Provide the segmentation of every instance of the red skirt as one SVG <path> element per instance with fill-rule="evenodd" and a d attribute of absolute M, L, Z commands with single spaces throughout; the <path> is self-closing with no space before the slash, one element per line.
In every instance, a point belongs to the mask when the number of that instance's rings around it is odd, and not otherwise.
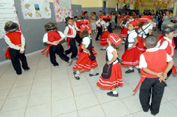
<path fill-rule="evenodd" d="M 122 27 L 120 34 L 120 38 L 126 38 L 128 33 L 128 29 L 124 27 L 123 29 Z"/>
<path fill-rule="evenodd" d="M 122 75 L 122 71 L 121 67 L 119 63 L 117 63 L 112 66 L 112 70 L 111 75 L 109 79 L 103 79 L 100 75 L 100 78 L 97 83 L 97 84 L 100 88 L 107 89 L 111 89 L 119 86 L 123 86 Z"/>
<path fill-rule="evenodd" d="M 110 34 L 109 31 L 105 31 L 102 35 L 100 41 L 100 45 L 104 46 L 107 45 L 108 45 L 107 39 L 109 34 Z"/>
<path fill-rule="evenodd" d="M 93 68 L 97 67 L 98 65 L 96 60 L 92 61 L 90 59 L 88 53 L 84 52 L 82 52 L 79 57 L 76 63 L 73 68 L 74 69 L 80 70 L 83 69 L 88 71 Z"/>
<path fill-rule="evenodd" d="M 129 50 L 126 50 L 122 56 L 122 63 L 121 61 L 122 65 L 129 66 L 135 66 L 139 65 L 139 63 L 140 55 L 144 52 L 141 51 L 136 47 L 133 48 Z"/>
<path fill-rule="evenodd" d="M 137 45 L 136 45 L 139 50 L 143 52 L 145 52 L 146 48 L 147 49 L 144 45 L 145 38 L 141 39 L 143 38 L 139 36 L 137 37 L 138 41 Z"/>
<path fill-rule="evenodd" d="M 81 43 L 78 50 L 78 55 L 77 53 L 78 57 L 81 53 L 82 47 L 81 49 L 82 44 L 83 43 Z M 94 55 L 97 55 L 97 53 L 93 47 L 92 50 L 92 51 Z"/>

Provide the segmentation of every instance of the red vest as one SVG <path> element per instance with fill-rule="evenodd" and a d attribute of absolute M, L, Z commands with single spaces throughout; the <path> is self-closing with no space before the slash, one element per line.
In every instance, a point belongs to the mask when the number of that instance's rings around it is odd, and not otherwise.
<path fill-rule="evenodd" d="M 79 29 L 81 22 L 81 21 L 76 21 L 76 25 Z"/>
<path fill-rule="evenodd" d="M 13 43 L 15 45 L 21 45 L 21 32 L 10 32 L 5 35 L 10 39 L 11 43 Z"/>
<path fill-rule="evenodd" d="M 174 52 L 175 44 L 173 38 L 172 40 L 172 44 L 168 41 L 166 39 L 162 38 L 160 43 L 160 47 L 162 45 L 164 41 L 167 41 L 168 43 L 168 45 L 166 49 L 165 49 L 168 54 L 172 57 L 174 56 L 174 54 L 175 50 Z"/>
<path fill-rule="evenodd" d="M 67 35 L 73 35 L 73 32 L 72 27 L 71 29 L 68 25 L 69 30 Z"/>
<path fill-rule="evenodd" d="M 48 37 L 48 41 L 53 42 L 57 41 L 61 39 L 61 37 L 58 31 L 49 31 L 48 33 L 47 31 Z M 58 43 L 61 44 L 61 43 L 62 42 Z"/>
<path fill-rule="evenodd" d="M 147 63 L 147 68 L 153 71 L 158 73 L 160 72 L 164 72 L 167 66 L 167 60 L 166 62 L 167 58 L 167 54 L 165 50 L 158 50 L 154 52 L 144 52 L 143 54 L 145 59 Z M 141 69 L 141 73 L 142 77 L 147 78 L 157 78 L 157 76 L 152 75 L 145 72 Z"/>

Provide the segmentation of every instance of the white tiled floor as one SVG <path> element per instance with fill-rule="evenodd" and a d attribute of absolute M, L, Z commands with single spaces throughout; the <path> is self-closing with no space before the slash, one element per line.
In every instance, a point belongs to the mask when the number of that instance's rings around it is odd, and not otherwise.
<path fill-rule="evenodd" d="M 14 71 L 10 62 L 0 65 L 0 117 L 151 117 L 150 112 L 144 113 L 139 102 L 139 90 L 134 96 L 132 91 L 136 86 L 140 78 L 140 76 L 136 69 L 134 74 L 125 74 L 126 68 L 122 66 L 123 78 L 124 86 L 117 89 L 119 93 L 119 97 L 117 98 L 107 96 L 106 94 L 108 90 L 103 90 L 98 88 L 96 83 L 100 77 L 89 77 L 88 72 L 81 74 L 81 80 L 75 80 L 73 76 L 72 70 L 75 60 L 72 66 L 67 66 L 67 63 L 63 62 L 57 55 L 57 60 L 61 66 L 57 67 L 53 67 L 50 62 L 48 58 L 38 52 L 38 53 L 31 55 L 27 57 L 29 65 L 31 70 L 27 72 L 23 72 L 22 76 L 17 76 Z M 160 111 L 157 117 L 175 117 L 177 114 L 177 77 L 171 76 L 167 81 L 167 85 L 162 102 Z M 101 45 L 100 47 L 99 42 L 95 42 L 93 37 L 93 44 L 95 49 L 98 53 L 97 60 L 99 65 L 95 70 L 100 73 L 105 62 L 105 51 L 100 51 Z M 115 32 L 119 33 L 121 30 L 116 30 Z M 66 43 L 63 48 L 67 49 Z M 122 52 L 119 54 L 122 55 L 123 51 L 123 45 L 122 47 Z M 156 35 L 160 32 L 155 32 Z M 95 34 L 91 36 L 95 37 Z"/>

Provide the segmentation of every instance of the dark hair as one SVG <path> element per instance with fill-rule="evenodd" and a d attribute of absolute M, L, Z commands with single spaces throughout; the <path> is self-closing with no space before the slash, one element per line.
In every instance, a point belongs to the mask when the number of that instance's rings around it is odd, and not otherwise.
<path fill-rule="evenodd" d="M 141 29 L 142 31 L 142 27 L 148 22 L 139 22 L 138 25 L 138 30 Z"/>
<path fill-rule="evenodd" d="M 74 19 L 79 17 L 75 16 L 74 15 Z"/>
<path fill-rule="evenodd" d="M 88 37 L 89 35 L 89 34 L 86 28 L 83 32 L 80 32 L 80 38 Z"/>
<path fill-rule="evenodd" d="M 57 24 L 56 23 L 48 22 L 47 25 L 46 23 L 44 27 L 46 32 L 52 31 L 53 30 L 57 30 Z"/>
<path fill-rule="evenodd" d="M 88 13 L 88 11 L 85 11 L 84 14 Z"/>
<path fill-rule="evenodd" d="M 117 46 L 113 43 L 111 41 L 111 45 L 114 49 L 119 50 L 119 45 Z"/>
<path fill-rule="evenodd" d="M 149 36 L 145 38 L 145 43 L 148 48 L 154 48 L 157 44 L 157 38 L 154 36 Z"/>
<path fill-rule="evenodd" d="M 68 24 L 68 22 L 71 18 L 69 16 L 65 18 L 65 23 Z"/>
<path fill-rule="evenodd" d="M 98 12 L 103 12 L 101 10 Z"/>

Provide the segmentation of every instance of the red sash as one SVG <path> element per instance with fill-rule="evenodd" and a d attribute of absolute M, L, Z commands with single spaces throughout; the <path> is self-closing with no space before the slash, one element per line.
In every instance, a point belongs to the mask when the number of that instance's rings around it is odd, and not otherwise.
<path fill-rule="evenodd" d="M 177 75 L 176 67 L 173 65 L 172 70 L 173 74 L 176 75 Z"/>
<path fill-rule="evenodd" d="M 10 47 L 8 47 L 5 54 L 5 58 L 11 59 L 11 57 L 9 51 Z"/>
<path fill-rule="evenodd" d="M 52 44 L 50 44 L 50 45 L 46 47 L 42 52 L 41 50 L 42 55 L 45 51 L 47 51 L 46 56 L 47 58 L 48 56 L 50 47 L 54 45 Z"/>

